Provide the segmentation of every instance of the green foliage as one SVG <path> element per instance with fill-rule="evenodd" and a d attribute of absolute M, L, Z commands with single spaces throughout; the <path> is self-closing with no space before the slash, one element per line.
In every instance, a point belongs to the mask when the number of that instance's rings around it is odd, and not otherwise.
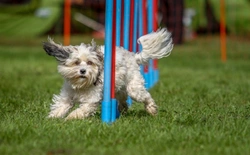
<path fill-rule="evenodd" d="M 11 4 L 13 5 L 1 5 L 0 7 L 0 11 L 1 13 L 16 14 L 27 14 L 32 13 L 40 6 L 41 2 L 41 0 L 31 0 L 31 2 L 26 4 L 15 5 Z"/>
<path fill-rule="evenodd" d="M 220 61 L 219 44 L 219 37 L 209 37 L 197 39 L 182 46 L 176 46 L 170 56 L 159 61 L 160 75 L 160 81 L 150 91 L 159 107 L 159 114 L 154 117 L 148 115 L 144 110 L 142 104 L 134 103 L 127 114 L 122 116 L 112 125 L 103 124 L 100 119 L 100 111 L 93 117 L 83 120 L 64 121 L 63 119 L 48 119 L 47 117 L 53 93 L 58 93 L 63 82 L 62 78 L 58 75 L 54 58 L 47 56 L 43 50 L 41 44 L 47 38 L 25 40 L 0 38 L 0 148 L 0 154 L 84 154 L 180 154 L 219 154 L 250 154 L 250 134 L 249 130 L 250 124 L 250 78 L 249 66 L 250 66 L 249 42 L 228 37 L 228 60 L 225 64 Z M 73 37 L 73 44 L 79 44 L 81 40 L 90 42 L 92 38 L 85 38 L 81 36 L 77 38 Z M 62 42 L 61 38 L 55 37 L 56 42 Z"/>
<path fill-rule="evenodd" d="M 42 0 L 32 0 L 31 2 L 27 4 L 21 5 L 0 6 L 0 35 L 5 37 L 6 36 L 16 36 L 20 37 L 21 36 L 30 37 L 37 36 L 43 34 L 51 28 L 58 20 L 61 14 L 62 9 L 60 4 L 62 4 L 62 0 L 58 1 Z M 47 9 L 49 15 L 45 17 L 40 17 L 36 15 L 36 11 L 39 9 Z"/>
<path fill-rule="evenodd" d="M 226 18 L 226 24 L 229 29 L 231 33 L 236 34 L 245 35 L 249 35 L 250 29 L 250 17 L 249 10 L 250 8 L 249 1 L 245 0 L 225 0 Z M 193 27 L 196 28 L 200 26 L 205 26 L 207 23 L 205 16 L 204 4 L 205 0 L 196 0 L 198 1 L 190 0 L 185 0 L 185 3 L 186 7 L 190 8 L 194 8 L 196 12 L 196 16 L 194 18 Z M 220 20 L 220 1 L 218 0 L 210 0 L 211 3 L 215 14 L 218 21 Z"/>

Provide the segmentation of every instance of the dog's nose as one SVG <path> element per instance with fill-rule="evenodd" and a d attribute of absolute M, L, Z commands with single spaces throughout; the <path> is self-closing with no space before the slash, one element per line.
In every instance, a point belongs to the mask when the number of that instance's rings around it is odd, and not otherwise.
<path fill-rule="evenodd" d="M 81 74 L 85 74 L 86 72 L 86 70 L 85 69 L 81 69 L 80 72 Z"/>

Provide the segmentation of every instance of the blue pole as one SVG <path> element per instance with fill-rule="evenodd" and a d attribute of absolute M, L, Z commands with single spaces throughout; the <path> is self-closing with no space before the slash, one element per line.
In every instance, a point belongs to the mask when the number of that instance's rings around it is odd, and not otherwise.
<path fill-rule="evenodd" d="M 121 30 L 121 0 L 117 0 L 116 3 L 116 46 L 120 46 L 120 42 L 121 36 L 120 38 Z"/>
<path fill-rule="evenodd" d="M 116 0 L 116 46 L 120 46 L 121 34 L 121 0 Z M 112 105 L 112 115 L 111 117 L 113 122 L 114 120 L 114 119 L 119 117 L 120 115 L 117 105 L 117 103 L 116 99 L 111 99 Z"/>
<path fill-rule="evenodd" d="M 144 28 L 143 23 L 145 23 L 143 20 L 143 3 L 142 1 L 144 0 L 139 0 L 139 11 L 138 9 L 139 13 L 139 36 L 140 38 L 143 34 L 144 36 Z M 148 76 L 149 78 L 148 73 L 144 72 L 144 67 L 143 65 L 139 66 L 141 67 L 141 74 L 143 75 L 145 82 L 145 86 L 147 90 L 149 88 L 148 81 L 149 81 Z M 142 51 L 142 47 L 140 44 L 139 49 L 139 51 Z"/>
<path fill-rule="evenodd" d="M 130 0 L 124 0 L 124 36 L 123 34 L 124 38 L 123 40 L 124 42 L 124 48 L 127 50 L 129 50 L 129 32 L 130 34 L 129 30 L 130 24 L 129 26 L 130 22 Z M 132 100 L 129 96 L 127 100 L 128 106 L 131 106 L 132 102 Z"/>
<path fill-rule="evenodd" d="M 148 0 L 148 33 L 151 33 L 153 30 L 153 0 Z M 150 60 L 149 63 L 148 67 L 149 79 L 149 87 L 150 89 L 153 85 L 154 81 L 153 64 L 153 60 Z"/>
<path fill-rule="evenodd" d="M 124 0 L 124 48 L 127 50 L 129 50 L 129 32 L 130 34 L 129 29 L 130 13 L 130 0 Z"/>
<path fill-rule="evenodd" d="M 106 0 L 106 4 L 105 23 L 105 39 L 104 58 L 104 90 L 101 113 L 101 117 L 103 122 L 110 123 L 111 121 L 111 66 L 112 48 L 112 22 L 113 4 L 113 0 Z"/>
<path fill-rule="evenodd" d="M 115 121 L 118 116 L 119 118 L 119 114 L 117 114 L 118 110 L 117 101 L 115 98 L 111 98 L 111 122 L 114 122 Z"/>

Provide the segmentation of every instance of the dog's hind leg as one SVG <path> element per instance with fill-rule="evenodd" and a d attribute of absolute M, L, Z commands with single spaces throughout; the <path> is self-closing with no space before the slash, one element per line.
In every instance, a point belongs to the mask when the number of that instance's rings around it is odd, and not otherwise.
<path fill-rule="evenodd" d="M 118 102 L 118 109 L 120 113 L 126 113 L 128 109 L 128 105 L 126 101 L 128 96 L 126 92 L 122 90 L 116 93 L 116 98 Z"/>
<path fill-rule="evenodd" d="M 127 89 L 128 95 L 134 100 L 138 102 L 140 102 L 144 103 L 146 111 L 150 114 L 152 115 L 156 115 L 157 113 L 157 106 L 154 101 L 150 94 L 146 89 L 144 86 L 144 81 L 141 75 L 140 74 L 134 75 L 137 73 L 134 73 L 133 76 L 129 76 L 132 77 L 128 80 Z"/>

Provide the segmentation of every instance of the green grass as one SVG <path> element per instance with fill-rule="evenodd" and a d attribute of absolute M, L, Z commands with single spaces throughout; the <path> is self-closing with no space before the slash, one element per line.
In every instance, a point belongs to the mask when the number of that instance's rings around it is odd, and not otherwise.
<path fill-rule="evenodd" d="M 114 123 L 108 126 L 100 121 L 100 111 L 93 117 L 83 120 L 64 121 L 63 119 L 47 119 L 52 96 L 55 93 L 59 93 L 60 88 L 63 81 L 56 71 L 56 63 L 54 59 L 46 55 L 42 48 L 41 43 L 46 38 L 23 40 L 19 42 L 15 39 L 0 39 L 0 151 L 0 155 L 19 154 L 46 154 L 50 155 L 59 154 L 70 154 L 74 155 L 85 154 L 155 154 L 181 154 L 185 155 L 204 154 L 216 154 L 220 155 L 235 154 L 245 155 L 250 154 L 250 134 L 249 130 L 250 124 L 250 74 L 249 70 L 250 64 L 249 41 L 227 38 L 228 60 L 225 64 L 220 61 L 219 42 L 219 37 L 204 37 L 174 48 L 173 52 L 170 57 L 162 59 L 159 64 L 160 72 L 160 80 L 156 86 L 150 90 L 152 95 L 159 107 L 159 114 L 154 117 L 147 115 L 142 104 L 134 103 L 127 114 L 122 116 Z M 79 43 L 80 37 L 73 39 L 74 44 Z M 56 41 L 62 42 L 60 38 L 56 37 Z M 85 40 L 92 40 L 89 38 L 83 38 Z"/>

